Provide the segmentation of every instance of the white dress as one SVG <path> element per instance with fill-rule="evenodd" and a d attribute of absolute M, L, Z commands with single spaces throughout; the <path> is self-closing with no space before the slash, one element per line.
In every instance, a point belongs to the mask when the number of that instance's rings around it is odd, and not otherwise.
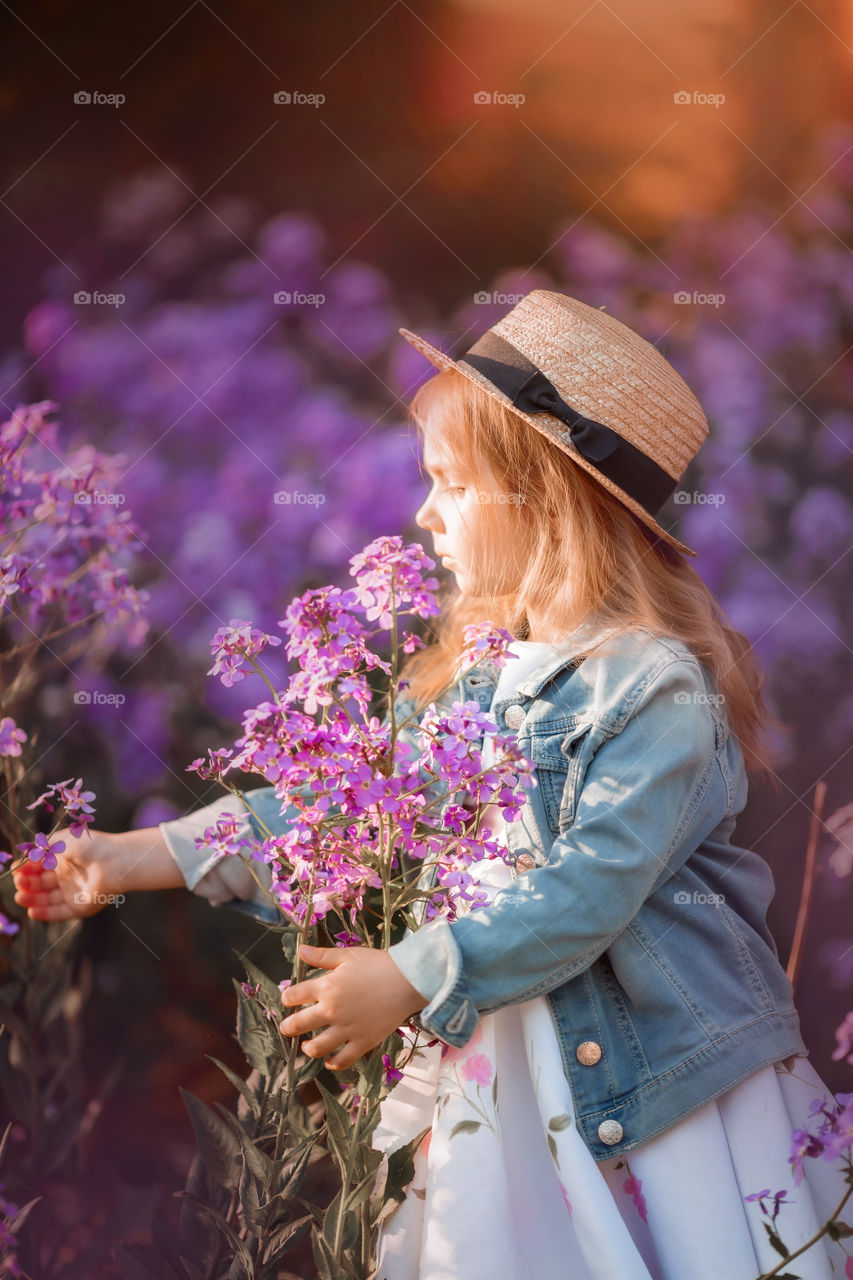
<path fill-rule="evenodd" d="M 626 1153 L 597 1163 L 578 1132 L 548 1000 L 544 995 L 482 1016 L 473 1037 L 461 1050 L 438 1043 L 418 1050 L 385 1102 L 372 1143 L 386 1153 L 431 1126 L 415 1157 L 415 1176 L 405 1199 L 381 1224 L 376 1280 L 710 1280 L 751 1280 L 783 1261 L 769 1242 L 760 1205 L 743 1197 L 758 1191 L 787 1189 L 792 1203 L 781 1207 L 776 1227 L 791 1252 L 807 1241 L 833 1213 L 846 1192 L 842 1160 L 806 1159 L 804 1180 L 794 1188 L 789 1160 L 792 1130 L 808 1127 L 812 1099 L 832 1096 L 807 1058 L 795 1058 L 790 1072 L 779 1063 L 766 1066 L 657 1136 Z M 846 1275 L 844 1242 L 833 1244 L 825 1237 L 785 1269 L 805 1280 L 839 1280 Z M 520 656 L 502 667 L 498 689 L 503 697 L 541 659 L 543 644 L 516 641 L 511 649 Z M 508 865 L 488 859 L 479 865 L 480 883 L 495 890 L 512 879 Z M 500 814 L 490 812 L 486 824 L 501 832 Z"/>

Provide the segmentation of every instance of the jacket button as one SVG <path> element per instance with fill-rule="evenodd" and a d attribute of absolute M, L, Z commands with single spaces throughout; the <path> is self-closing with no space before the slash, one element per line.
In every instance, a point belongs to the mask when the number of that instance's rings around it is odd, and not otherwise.
<path fill-rule="evenodd" d="M 576 1054 L 578 1061 L 583 1065 L 588 1066 L 595 1065 L 602 1057 L 601 1045 L 593 1041 L 585 1041 L 577 1047 Z"/>
<path fill-rule="evenodd" d="M 623 1134 L 623 1127 L 617 1120 L 604 1120 L 598 1127 L 598 1135 L 601 1141 L 608 1145 L 614 1145 L 622 1140 Z"/>
<path fill-rule="evenodd" d="M 521 727 L 526 717 L 525 708 L 518 704 L 508 706 L 505 712 L 505 716 L 506 724 L 512 729 L 517 729 Z"/>
<path fill-rule="evenodd" d="M 515 859 L 515 869 L 520 874 L 535 868 L 536 864 L 534 858 L 528 853 L 522 853 Z"/>

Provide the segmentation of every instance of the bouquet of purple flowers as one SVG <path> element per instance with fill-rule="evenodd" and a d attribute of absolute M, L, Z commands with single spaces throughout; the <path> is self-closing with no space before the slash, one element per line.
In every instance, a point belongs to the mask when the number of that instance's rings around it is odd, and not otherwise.
<path fill-rule="evenodd" d="M 300 1221 L 312 1224 L 315 1262 L 322 1277 L 365 1277 L 371 1263 L 377 1223 L 406 1193 L 418 1140 L 385 1158 L 369 1144 L 382 1100 L 400 1076 L 404 1047 L 415 1052 L 398 1031 L 338 1076 L 345 1080 L 343 1092 L 321 1084 L 322 1061 L 299 1060 L 296 1041 L 282 1037 L 273 1017 L 281 988 L 304 977 L 298 945 L 386 947 L 440 912 L 449 918 L 486 900 L 470 870 L 475 860 L 505 857 L 505 847 L 479 821 L 486 806 L 496 804 L 507 822 L 520 816 L 524 786 L 536 786 L 534 766 L 476 702 L 452 700 L 453 684 L 417 715 L 400 674 L 401 658 L 424 642 L 400 624 L 407 614 L 424 620 L 439 612 L 431 561 L 418 544 L 404 545 L 399 536 L 376 539 L 350 561 L 354 588 L 322 587 L 294 599 L 280 624 L 288 638 L 284 651 L 298 666 L 282 689 L 258 659 L 282 641 L 237 618 L 214 635 L 212 672 L 230 685 L 254 671 L 266 684 L 270 697 L 244 714 L 242 735 L 231 749 L 213 750 L 188 766 L 205 779 L 218 779 L 242 801 L 251 816 L 248 836 L 244 812 L 224 812 L 197 842 L 244 861 L 278 912 L 289 976 L 277 984 L 247 962 L 249 981 L 240 984 L 239 1039 L 259 1071 L 282 1067 L 269 1183 L 258 1189 L 260 1203 L 274 1204 L 284 1175 L 294 1193 L 294 1174 L 305 1150 L 319 1143 L 332 1155 L 340 1186 L 331 1204 Z M 455 675 L 486 657 L 503 666 L 511 634 L 488 623 L 467 626 L 465 648 Z M 271 830 L 232 779 L 237 770 L 260 776 L 281 802 L 281 821 Z M 325 1103 L 322 1120 L 311 1116 L 300 1100 L 300 1088 L 314 1079 Z M 370 647 L 388 632 L 391 657 L 386 661 Z M 484 762 L 483 734 L 495 734 L 494 760 Z M 384 719 L 370 712 L 375 696 L 388 699 Z M 260 863 L 270 864 L 268 876 L 259 875 Z"/>

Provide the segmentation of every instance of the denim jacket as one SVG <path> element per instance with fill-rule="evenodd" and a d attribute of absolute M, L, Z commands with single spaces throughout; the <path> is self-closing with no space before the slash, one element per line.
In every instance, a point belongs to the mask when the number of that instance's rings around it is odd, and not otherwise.
<path fill-rule="evenodd" d="M 515 878 L 490 903 L 451 922 L 440 916 L 392 946 L 389 954 L 428 1002 L 417 1017 L 426 1031 L 460 1048 L 473 1035 L 480 1014 L 544 994 L 549 1001 L 581 1136 L 597 1161 L 631 1150 L 767 1064 L 807 1054 L 791 989 L 765 918 L 776 887 L 766 860 L 730 840 L 748 792 L 744 761 L 710 672 L 681 641 L 637 627 L 610 638 L 579 663 L 565 645 L 517 686 L 515 694 L 492 701 L 499 671 L 487 657 L 460 676 L 440 701 L 473 699 L 490 710 L 500 732 L 516 731 L 520 748 L 535 763 L 538 786 L 527 793 L 520 817 L 505 828 Z M 246 794 L 253 807 L 263 800 L 268 826 L 287 825 L 271 787 Z M 403 696 L 394 707 L 399 718 L 412 708 Z"/>

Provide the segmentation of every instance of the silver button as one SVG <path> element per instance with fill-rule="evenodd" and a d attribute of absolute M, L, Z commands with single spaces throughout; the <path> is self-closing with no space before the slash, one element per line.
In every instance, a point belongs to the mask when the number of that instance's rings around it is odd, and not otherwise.
<path fill-rule="evenodd" d="M 601 1046 L 597 1042 L 591 1041 L 585 1041 L 578 1046 L 576 1050 L 576 1057 L 581 1064 L 588 1066 L 597 1064 L 600 1060 L 602 1056 Z"/>
<path fill-rule="evenodd" d="M 521 727 L 526 717 L 525 709 L 519 704 L 514 704 L 507 707 L 505 714 L 506 724 L 512 729 L 517 729 Z"/>
<path fill-rule="evenodd" d="M 614 1145 L 622 1140 L 623 1134 L 623 1127 L 617 1120 L 604 1120 L 598 1127 L 598 1135 L 601 1141 L 608 1145 Z"/>
<path fill-rule="evenodd" d="M 522 853 L 515 859 L 515 868 L 518 873 L 523 873 L 534 869 L 536 865 L 534 858 L 528 853 Z"/>

